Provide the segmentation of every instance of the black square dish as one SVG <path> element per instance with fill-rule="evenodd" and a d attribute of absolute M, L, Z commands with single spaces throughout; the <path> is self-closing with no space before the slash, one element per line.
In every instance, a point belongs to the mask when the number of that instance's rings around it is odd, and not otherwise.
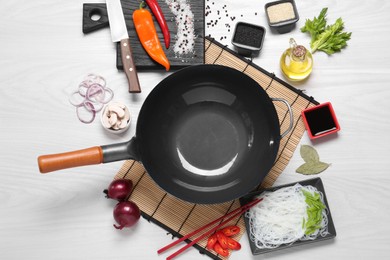
<path fill-rule="evenodd" d="M 324 202 L 328 212 L 328 234 L 324 236 L 325 237 L 320 236 L 313 240 L 309 240 L 301 241 L 299 240 L 291 244 L 280 245 L 279 247 L 270 249 L 261 249 L 257 248 L 254 242 L 250 238 L 250 226 L 248 218 L 244 215 L 244 219 L 250 245 L 251 250 L 253 255 L 256 255 L 271 252 L 278 250 L 289 248 L 296 246 L 308 244 L 321 241 L 330 239 L 336 237 L 336 232 L 334 224 L 331 215 L 330 209 L 327 200 L 323 184 L 321 178 L 315 178 L 311 179 L 284 185 L 260 190 L 249 194 L 241 198 L 240 197 L 240 201 L 241 205 L 247 204 L 248 202 L 252 201 L 253 197 L 257 196 L 266 191 L 275 191 L 281 188 L 292 186 L 298 183 L 303 186 L 310 185 L 314 187 L 323 194 Z"/>
<path fill-rule="evenodd" d="M 236 48 L 238 53 L 243 56 L 250 57 L 258 55 L 262 47 L 265 36 L 266 31 L 264 27 L 258 25 L 242 22 L 237 22 L 233 36 L 232 43 Z"/>

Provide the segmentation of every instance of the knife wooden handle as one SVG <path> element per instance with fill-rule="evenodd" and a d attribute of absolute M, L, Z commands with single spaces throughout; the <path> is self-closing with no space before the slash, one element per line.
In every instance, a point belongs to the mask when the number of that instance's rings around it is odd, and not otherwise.
<path fill-rule="evenodd" d="M 132 93 L 140 93 L 141 91 L 139 82 L 136 68 L 133 57 L 129 39 L 122 39 L 120 42 L 121 57 L 123 65 L 123 70 L 125 71 L 129 84 L 129 92 Z"/>
<path fill-rule="evenodd" d="M 39 169 L 41 173 L 46 173 L 58 170 L 75 167 L 89 165 L 98 164 L 103 163 L 103 155 L 102 148 L 99 146 L 89 148 L 75 151 L 63 153 L 56 154 L 44 155 L 38 157 L 38 163 Z"/>

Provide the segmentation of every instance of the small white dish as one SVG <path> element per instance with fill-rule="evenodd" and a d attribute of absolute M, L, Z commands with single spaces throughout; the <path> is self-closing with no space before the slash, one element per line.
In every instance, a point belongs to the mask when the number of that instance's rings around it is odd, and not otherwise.
<path fill-rule="evenodd" d="M 122 133 L 128 130 L 131 122 L 131 116 L 128 107 L 124 103 L 117 101 L 112 101 L 105 105 L 102 110 L 100 118 L 101 118 L 101 123 L 104 129 L 111 133 L 118 134 Z"/>

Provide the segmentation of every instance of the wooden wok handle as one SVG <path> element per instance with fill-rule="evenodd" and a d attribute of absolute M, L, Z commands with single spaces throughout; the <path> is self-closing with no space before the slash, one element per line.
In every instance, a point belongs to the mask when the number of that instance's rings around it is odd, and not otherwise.
<path fill-rule="evenodd" d="M 47 155 L 43 155 L 38 157 L 38 161 L 39 169 L 41 173 L 46 173 L 58 170 L 75 167 L 95 164 L 99 164 L 103 162 L 103 155 L 102 148 L 98 146 L 89 148 L 70 152 L 55 154 Z"/>

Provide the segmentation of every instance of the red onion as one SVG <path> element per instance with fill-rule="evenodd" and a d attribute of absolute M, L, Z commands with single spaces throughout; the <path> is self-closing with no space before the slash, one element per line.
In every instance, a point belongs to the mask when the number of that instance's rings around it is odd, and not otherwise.
<path fill-rule="evenodd" d="M 106 193 L 106 197 L 112 199 L 114 199 L 120 201 L 125 200 L 130 193 L 131 193 L 133 186 L 133 184 L 131 180 L 125 179 L 118 179 L 111 182 L 107 190 L 104 190 L 104 193 Z"/>
<path fill-rule="evenodd" d="M 122 229 L 125 227 L 130 227 L 137 223 L 140 217 L 140 211 L 138 207 L 134 202 L 128 201 L 122 201 L 124 202 L 119 202 L 115 207 L 113 213 L 114 218 L 115 220 L 119 225 L 119 226 L 114 224 L 113 226 L 117 229 Z"/>

